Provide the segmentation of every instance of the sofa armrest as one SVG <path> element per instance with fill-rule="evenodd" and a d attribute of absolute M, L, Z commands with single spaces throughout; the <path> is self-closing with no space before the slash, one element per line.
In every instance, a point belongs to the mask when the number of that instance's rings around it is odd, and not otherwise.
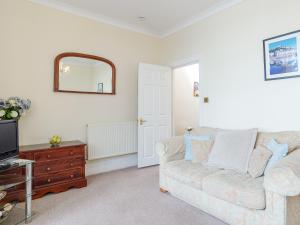
<path fill-rule="evenodd" d="M 184 158 L 184 151 L 185 153 L 184 146 L 184 137 L 182 136 L 177 136 L 172 138 L 164 140 L 161 141 L 156 144 L 156 150 L 159 156 L 160 161 L 160 165 L 162 165 L 162 166 L 166 163 L 172 161 L 179 160 Z"/>
<path fill-rule="evenodd" d="M 283 196 L 296 196 L 300 194 L 300 149 L 297 149 L 286 157 L 281 161 L 267 171 L 266 172 L 264 180 L 264 186 L 266 190 L 279 194 Z"/>

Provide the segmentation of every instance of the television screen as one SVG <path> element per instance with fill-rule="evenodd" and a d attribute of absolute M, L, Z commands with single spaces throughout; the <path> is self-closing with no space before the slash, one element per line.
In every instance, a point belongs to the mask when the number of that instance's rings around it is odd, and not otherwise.
<path fill-rule="evenodd" d="M 0 121 L 0 160 L 2 160 L 18 155 L 19 148 L 18 143 L 18 130 L 17 121 L 11 120 L 3 120 L 5 121 Z"/>

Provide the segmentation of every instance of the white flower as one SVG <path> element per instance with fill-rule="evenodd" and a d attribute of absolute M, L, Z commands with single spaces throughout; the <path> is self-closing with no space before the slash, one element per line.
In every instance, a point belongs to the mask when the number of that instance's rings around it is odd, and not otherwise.
<path fill-rule="evenodd" d="M 16 106 L 16 101 L 12 99 L 11 99 L 8 101 L 10 105 L 15 106 Z"/>
<path fill-rule="evenodd" d="M 5 114 L 5 110 L 0 110 L 0 117 L 3 117 Z"/>
<path fill-rule="evenodd" d="M 14 118 L 18 117 L 18 115 L 19 115 L 17 111 L 11 111 L 10 114 L 11 117 Z"/>

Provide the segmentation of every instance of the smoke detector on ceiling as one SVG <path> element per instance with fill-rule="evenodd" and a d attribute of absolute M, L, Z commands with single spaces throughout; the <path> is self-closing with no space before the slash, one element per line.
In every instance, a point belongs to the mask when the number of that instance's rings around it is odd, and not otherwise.
<path fill-rule="evenodd" d="M 138 16 L 138 20 L 143 21 L 147 20 L 146 19 L 146 17 L 144 16 Z"/>

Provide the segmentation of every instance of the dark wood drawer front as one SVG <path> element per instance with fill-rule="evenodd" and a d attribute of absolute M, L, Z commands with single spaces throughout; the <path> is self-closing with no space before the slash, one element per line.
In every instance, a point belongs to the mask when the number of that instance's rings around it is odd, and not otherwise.
<path fill-rule="evenodd" d="M 85 163 L 85 159 L 83 157 L 81 158 L 70 159 L 60 160 L 55 160 L 47 162 L 40 163 L 36 163 L 35 167 L 34 168 L 34 176 L 37 176 L 54 172 L 58 172 L 76 168 L 80 167 L 80 168 L 84 167 Z"/>
<path fill-rule="evenodd" d="M 49 193 L 57 193 L 66 191 L 71 188 L 81 188 L 87 186 L 87 181 L 85 177 L 86 144 L 80 141 L 74 140 L 76 141 L 66 141 L 55 147 L 51 147 L 49 143 L 33 145 L 20 146 L 19 158 L 34 160 L 33 169 L 33 199 L 39 198 Z M 23 185 L 10 190 L 12 197 L 21 201 L 24 200 L 24 197 L 18 193 L 25 190 L 25 186 Z M 5 172 L 5 174 L 9 174 L 9 180 L 17 176 L 15 175 L 24 175 L 24 169 L 22 170 Z M 0 182 L 5 178 L 4 176 L 0 177 Z"/>
<path fill-rule="evenodd" d="M 18 174 L 22 175 L 22 168 L 15 168 L 7 170 L 4 171 L 0 171 L 0 176 L 5 175 L 20 175 Z"/>
<path fill-rule="evenodd" d="M 82 147 L 78 146 L 80 147 L 63 148 L 65 149 L 50 150 L 46 152 L 38 152 L 34 153 L 34 160 L 38 161 L 36 162 L 42 161 L 46 161 L 64 158 L 71 157 L 84 157 L 85 153 L 84 147 Z"/>
<path fill-rule="evenodd" d="M 68 181 L 82 177 L 83 177 L 83 173 L 81 169 L 77 169 L 75 170 L 71 170 L 67 172 L 61 173 L 53 174 L 46 176 L 36 177 L 34 180 L 34 186 L 38 186 L 51 185 L 56 183 Z"/>

